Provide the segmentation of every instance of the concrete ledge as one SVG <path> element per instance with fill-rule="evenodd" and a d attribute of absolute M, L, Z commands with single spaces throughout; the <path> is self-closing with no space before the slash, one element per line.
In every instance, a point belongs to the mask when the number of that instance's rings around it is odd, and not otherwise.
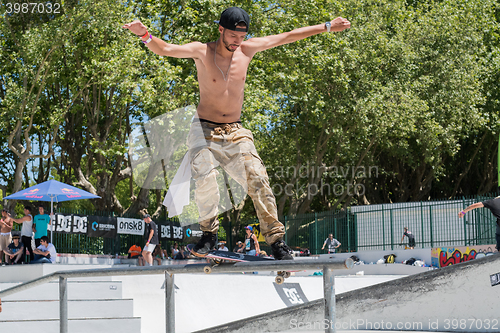
<path fill-rule="evenodd" d="M 107 333 L 111 332 L 130 333 L 134 333 L 141 332 L 141 318 L 130 317 L 132 318 L 110 318 L 88 319 L 68 319 L 68 330 L 72 333 L 86 333 L 90 332 L 95 333 Z M 35 320 L 13 321 L 0 322 L 0 332 L 18 332 L 20 327 L 29 332 L 59 332 L 60 325 L 58 319 L 52 320 Z"/>
<path fill-rule="evenodd" d="M 122 318 L 133 317 L 133 299 L 99 299 L 83 300 L 68 300 L 68 315 L 70 319 L 109 318 Z M 0 323 L 7 321 L 40 320 L 59 319 L 59 300 L 3 300 L 3 310 L 0 319 Z"/>

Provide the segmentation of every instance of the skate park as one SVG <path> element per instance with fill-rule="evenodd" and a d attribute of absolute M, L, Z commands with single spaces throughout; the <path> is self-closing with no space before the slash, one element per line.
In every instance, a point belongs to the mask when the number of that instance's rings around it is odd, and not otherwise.
<path fill-rule="evenodd" d="M 336 331 L 372 331 L 491 332 L 497 321 L 495 305 L 500 295 L 500 287 L 491 285 L 490 277 L 500 272 L 498 255 L 494 254 L 444 268 L 410 266 L 399 263 L 354 265 L 350 269 L 334 269 L 335 311 Z M 264 332 L 325 331 L 324 287 L 321 269 L 297 271 L 280 286 L 274 282 L 275 273 L 261 270 L 255 274 L 219 273 L 174 274 L 175 312 L 175 332 Z M 165 274 L 141 274 L 137 271 L 132 275 L 106 276 L 83 276 L 67 280 L 68 332 L 107 332 L 111 331 L 130 332 L 166 332 Z M 59 332 L 59 282 L 54 280 L 2 298 L 3 311 L 0 315 L 0 330 L 7 331 L 20 327 Z M 24 282 L 32 281 L 59 271 L 138 269 L 125 260 L 104 258 L 85 258 L 65 258 L 65 263 L 3 267 L 0 279 L 0 292 Z M 152 268 L 169 270 L 169 266 L 200 265 L 199 259 L 173 263 L 167 260 L 164 265 Z M 355 254 L 367 262 L 381 255 L 377 251 Z M 425 257 L 426 248 L 397 255 L 402 259 L 404 255 Z M 328 255 L 309 258 L 295 258 L 297 263 L 325 260 Z M 350 254 L 336 254 L 334 260 L 343 261 Z M 203 300 L 201 304 L 192 301 Z"/>

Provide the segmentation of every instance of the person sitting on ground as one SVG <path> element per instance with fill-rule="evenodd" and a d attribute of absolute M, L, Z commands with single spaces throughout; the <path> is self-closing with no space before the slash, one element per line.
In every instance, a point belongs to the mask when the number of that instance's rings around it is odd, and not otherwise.
<path fill-rule="evenodd" d="M 161 248 L 161 244 L 158 244 L 158 246 L 156 246 L 154 251 L 153 252 L 153 258 L 157 263 L 157 265 L 161 265 L 162 263 L 163 255 L 163 251 Z"/>
<path fill-rule="evenodd" d="M 136 259 L 140 256 L 142 255 L 142 250 L 140 246 L 136 243 L 129 248 L 128 253 L 128 259 Z"/>
<path fill-rule="evenodd" d="M 35 258 L 34 260 L 30 262 L 30 264 L 47 263 L 54 263 L 56 262 L 57 254 L 55 247 L 51 242 L 50 244 L 47 236 L 42 236 L 40 239 L 40 246 L 34 250 Z"/>
<path fill-rule="evenodd" d="M 240 241 L 239 240 L 233 250 L 234 253 L 243 253 L 244 250 L 243 243 Z"/>
<path fill-rule="evenodd" d="M 175 241 L 171 249 L 171 255 L 172 259 L 177 260 L 178 258 L 179 253 L 180 251 L 178 247 L 178 243 L 176 242 Z"/>
<path fill-rule="evenodd" d="M 186 246 L 182 246 L 181 249 L 181 251 L 184 255 L 184 259 L 188 259 L 190 255 L 190 251 L 188 250 Z"/>
<path fill-rule="evenodd" d="M 142 257 L 142 253 L 138 258 L 137 256 L 138 261 L 137 265 L 140 266 L 145 266 L 145 260 L 143 256 Z"/>
<path fill-rule="evenodd" d="M 12 242 L 4 251 L 6 255 L 7 263 L 10 264 L 18 264 L 23 262 L 23 258 L 24 246 L 22 242 L 20 240 L 20 235 L 16 234 L 12 236 Z"/>
<path fill-rule="evenodd" d="M 226 242 L 225 241 L 221 241 L 220 243 L 219 241 L 218 247 L 218 251 L 229 251 L 227 247 L 225 245 Z"/>

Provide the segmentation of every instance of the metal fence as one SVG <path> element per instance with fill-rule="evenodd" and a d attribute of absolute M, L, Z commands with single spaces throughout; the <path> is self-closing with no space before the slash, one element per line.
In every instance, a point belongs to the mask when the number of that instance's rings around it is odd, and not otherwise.
<path fill-rule="evenodd" d="M 322 212 L 292 216 L 286 216 L 279 219 L 284 223 L 286 231 L 285 240 L 294 250 L 307 249 L 313 254 L 327 253 L 322 247 L 330 232 L 341 243 L 340 252 L 354 252 L 368 250 L 391 250 L 400 247 L 404 226 L 414 234 L 417 248 L 478 245 L 495 243 L 495 218 L 488 209 L 482 208 L 470 212 L 462 219 L 458 218 L 458 212 L 473 203 L 493 198 L 497 194 L 493 194 L 459 199 L 358 206 L 354 206 L 344 210 Z M 54 244 L 59 253 L 116 254 L 125 255 L 132 244 L 144 245 L 142 237 L 131 235 L 118 235 L 114 238 L 102 238 L 54 233 Z M 70 214 L 113 216 L 108 212 L 99 212 L 73 211 L 61 209 L 57 213 Z M 228 248 L 232 249 L 235 245 L 228 231 Z M 170 249 L 171 241 L 162 241 L 162 248 Z M 263 243 L 261 247 L 269 253 L 270 248 Z M 254 224 L 255 219 L 242 224 Z"/>

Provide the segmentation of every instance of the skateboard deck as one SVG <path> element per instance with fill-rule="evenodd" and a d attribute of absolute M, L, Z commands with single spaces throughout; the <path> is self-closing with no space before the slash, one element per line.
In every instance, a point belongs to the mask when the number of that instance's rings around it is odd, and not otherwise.
<path fill-rule="evenodd" d="M 204 272 L 208 274 L 212 273 L 212 267 L 218 266 L 222 264 L 233 264 L 237 262 L 250 262 L 275 260 L 274 258 L 266 256 L 262 257 L 258 256 L 246 255 L 241 253 L 237 253 L 226 251 L 213 250 L 208 252 L 205 258 L 211 261 L 209 266 L 204 267 Z M 282 284 L 286 278 L 290 277 L 291 272 L 287 271 L 278 271 L 275 280 L 276 284 Z M 186 246 L 188 250 L 191 251 L 195 244 L 190 244 Z"/>

